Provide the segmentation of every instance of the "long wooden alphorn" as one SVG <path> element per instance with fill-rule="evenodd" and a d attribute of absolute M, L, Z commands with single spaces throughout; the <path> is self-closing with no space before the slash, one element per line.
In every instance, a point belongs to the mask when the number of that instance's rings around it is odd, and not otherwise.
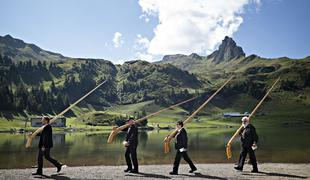
<path fill-rule="evenodd" d="M 198 97 L 194 97 L 189 99 L 176 104 L 160 110 L 156 112 L 150 114 L 144 117 L 140 118 L 136 120 L 135 119 L 135 123 L 138 123 L 143 121 L 151 117 L 168 110 L 176 107 L 191 101 L 197 98 Z M 131 125 L 127 124 L 124 124 L 126 125 L 123 125 L 119 127 L 113 127 L 113 128 L 109 136 L 107 141 L 108 143 L 112 143 L 114 140 L 117 134 L 121 131 L 129 127 Z"/>
<path fill-rule="evenodd" d="M 232 157 L 231 146 L 231 145 L 233 141 L 238 135 L 242 129 L 243 126 L 241 125 L 233 135 L 229 141 L 228 142 L 226 146 L 226 153 L 227 159 L 230 159 Z M 256 112 L 261 105 L 267 97 L 271 92 L 272 90 L 278 82 L 280 80 L 280 76 L 273 84 L 262 99 L 261 100 L 256 106 L 251 113 L 248 118 L 249 118 L 250 121 L 250 119 Z"/>
<path fill-rule="evenodd" d="M 68 107 L 60 113 L 53 117 L 54 118 L 50 120 L 49 124 L 50 124 L 57 120 L 57 119 L 68 111 L 88 96 L 102 85 L 108 81 L 106 79 L 105 81 L 96 86 L 95 88 L 90 91 L 82 97 Z M 44 125 L 42 126 L 35 131 L 35 132 L 28 136 L 26 145 L 24 146 L 27 148 L 31 147 L 33 139 L 40 133 L 41 133 L 46 125 Z"/>
<path fill-rule="evenodd" d="M 211 96 L 194 112 L 183 122 L 184 125 L 193 119 L 197 113 L 207 105 L 215 96 L 219 92 L 235 77 L 233 76 L 232 76 Z M 177 132 L 176 128 L 175 130 L 166 137 L 165 136 L 164 143 L 164 153 L 166 153 L 170 152 L 170 143 L 171 141 L 175 136 Z"/>

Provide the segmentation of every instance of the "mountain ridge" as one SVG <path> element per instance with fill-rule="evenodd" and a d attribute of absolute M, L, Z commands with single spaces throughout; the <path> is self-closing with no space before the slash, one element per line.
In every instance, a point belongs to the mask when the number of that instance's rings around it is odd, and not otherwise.
<path fill-rule="evenodd" d="M 263 96 L 276 78 L 281 77 L 276 89 L 268 100 L 286 112 L 291 107 L 283 107 L 276 101 L 282 98 L 289 99 L 285 103 L 290 102 L 293 107 L 299 107 L 298 116 L 304 109 L 307 116 L 310 105 L 310 57 L 298 60 L 283 58 L 270 59 L 260 57 L 256 55 L 242 56 L 242 52 L 225 55 L 225 51 L 220 57 L 229 57 L 233 59 L 223 59 L 218 62 L 207 56 L 201 56 L 195 53 L 188 55 L 166 55 L 163 61 L 152 63 L 141 60 L 132 60 L 120 65 L 115 65 L 110 61 L 102 59 L 80 58 L 68 58 L 60 59 L 47 57 L 42 59 L 40 47 L 27 45 L 31 50 L 27 58 L 20 58 L 28 54 L 17 54 L 25 47 L 16 45 L 15 49 L 6 47 L 7 53 L 15 55 L 11 57 L 2 54 L 5 45 L 0 47 L 0 102 L 5 102 L 0 104 L 0 118 L 9 112 L 20 114 L 25 110 L 30 113 L 37 114 L 54 114 L 76 100 L 104 79 L 110 80 L 106 84 L 80 103 L 78 107 L 88 112 L 104 111 L 109 108 L 119 105 L 134 104 L 146 102 L 152 102 L 159 107 L 166 107 L 194 96 L 199 96 L 195 102 L 184 105 L 182 109 L 189 113 L 201 104 L 225 81 L 234 74 L 235 77 L 213 100 L 205 112 L 218 114 L 223 110 L 244 110 L 249 108 L 248 103 L 253 104 Z"/>

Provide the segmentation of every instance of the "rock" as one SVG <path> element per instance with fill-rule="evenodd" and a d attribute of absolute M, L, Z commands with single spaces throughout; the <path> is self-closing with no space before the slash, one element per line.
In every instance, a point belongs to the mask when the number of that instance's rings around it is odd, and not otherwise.
<path fill-rule="evenodd" d="M 172 61 L 176 59 L 182 58 L 186 58 L 188 56 L 181 54 L 177 54 L 173 55 L 165 55 L 162 60 L 163 61 Z"/>
<path fill-rule="evenodd" d="M 190 58 L 197 59 L 201 60 L 202 58 L 202 57 L 195 53 L 193 53 L 189 55 Z"/>
<path fill-rule="evenodd" d="M 237 45 L 233 39 L 227 36 L 226 36 L 222 43 L 219 47 L 219 49 L 215 51 L 210 55 L 207 57 L 213 59 L 213 62 L 217 63 L 217 64 L 222 62 L 224 61 L 228 61 L 233 59 L 237 59 L 245 56 L 245 54 L 241 47 L 237 46 Z"/>

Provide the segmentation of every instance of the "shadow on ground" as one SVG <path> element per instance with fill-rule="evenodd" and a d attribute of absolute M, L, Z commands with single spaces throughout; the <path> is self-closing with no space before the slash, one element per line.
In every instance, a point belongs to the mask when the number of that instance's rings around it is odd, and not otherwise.
<path fill-rule="evenodd" d="M 33 177 L 39 179 L 48 179 L 63 180 L 68 180 L 72 179 L 68 177 L 63 175 L 64 174 L 54 174 L 50 176 L 46 175 L 38 176 Z"/>
<path fill-rule="evenodd" d="M 162 175 L 157 174 L 145 173 L 139 173 L 137 174 L 126 174 L 125 176 L 140 177 L 152 178 L 165 179 L 171 179 L 170 177 Z"/>
<path fill-rule="evenodd" d="M 214 179 L 222 180 L 226 180 L 227 178 L 220 177 L 216 176 L 206 175 L 199 173 L 195 173 L 192 175 L 184 174 L 184 176 L 191 177 L 192 178 L 196 178 L 194 177 L 199 178 Z"/>
<path fill-rule="evenodd" d="M 295 175 L 289 174 L 278 173 L 270 172 L 260 172 L 258 173 L 242 173 L 242 175 L 258 176 L 268 176 L 281 177 L 292 178 L 296 178 L 305 179 L 309 177 Z"/>

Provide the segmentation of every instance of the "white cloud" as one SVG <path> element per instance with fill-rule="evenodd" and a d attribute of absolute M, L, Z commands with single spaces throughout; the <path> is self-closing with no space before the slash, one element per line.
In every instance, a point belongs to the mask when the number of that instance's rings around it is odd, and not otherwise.
<path fill-rule="evenodd" d="M 150 42 L 148 38 L 144 37 L 140 34 L 138 34 L 136 39 L 135 42 L 134 48 L 137 50 L 141 50 L 146 49 L 149 47 Z"/>
<path fill-rule="evenodd" d="M 189 54 L 193 52 L 205 54 L 212 52 L 223 39 L 226 36 L 232 36 L 238 29 L 243 21 L 241 15 L 244 11 L 245 6 L 252 3 L 259 6 L 260 4 L 260 0 L 139 0 L 139 5 L 141 6 L 144 16 L 154 16 L 158 18 L 159 23 L 154 29 L 155 36 L 148 42 L 147 53 L 157 55 L 182 53 L 183 54 Z"/>
<path fill-rule="evenodd" d="M 147 52 L 147 50 L 149 47 L 150 42 L 148 38 L 144 37 L 140 34 L 138 34 L 134 43 L 134 50 L 136 51 L 135 56 L 135 58 L 143 60 L 152 61 L 154 61 L 154 55 L 151 54 Z"/>
<path fill-rule="evenodd" d="M 121 39 L 122 35 L 120 32 L 116 32 L 115 31 L 114 36 L 112 40 L 115 48 L 118 48 L 122 46 L 123 43 L 124 45 L 124 41 Z"/>
<path fill-rule="evenodd" d="M 150 20 L 147 15 L 143 14 L 139 16 L 139 19 L 144 19 L 145 22 L 149 22 Z"/>

